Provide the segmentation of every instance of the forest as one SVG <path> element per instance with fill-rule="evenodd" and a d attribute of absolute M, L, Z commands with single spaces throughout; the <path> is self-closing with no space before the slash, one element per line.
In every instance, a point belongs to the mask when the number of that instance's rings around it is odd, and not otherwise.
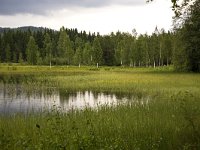
<path fill-rule="evenodd" d="M 147 67 L 151 66 L 154 67 L 158 66 L 171 65 L 173 64 L 176 70 L 200 72 L 200 40 L 199 35 L 200 23 L 200 11 L 198 8 L 200 2 L 196 0 L 196 3 L 187 10 L 187 15 L 182 19 L 178 18 L 174 19 L 174 22 L 178 22 L 172 31 L 166 31 L 163 29 L 159 29 L 155 26 L 155 30 L 151 35 L 145 34 L 138 34 L 134 28 L 131 33 L 118 32 L 114 33 L 113 32 L 108 35 L 101 35 L 98 33 L 87 33 L 84 31 L 79 32 L 78 29 L 70 29 L 62 27 L 59 32 L 48 28 L 25 27 L 13 29 L 5 28 L 1 28 L 0 45 L 0 62 L 5 63 L 17 63 L 35 65 L 78 65 L 79 67 L 82 65 L 93 65 L 116 66 L 123 66 L 138 67 L 143 66 Z M 181 25 L 177 25 L 181 21 Z"/>
<path fill-rule="evenodd" d="M 78 65 L 79 67 L 82 65 L 93 65 L 116 66 L 127 66 L 134 67 L 147 66 L 157 67 L 155 66 L 174 65 L 176 70 L 200 72 L 200 30 L 200 18 L 199 1 L 196 1 L 195 4 L 190 6 L 181 17 L 176 17 L 174 20 L 175 24 L 173 30 L 169 31 L 155 27 L 155 31 L 151 35 L 145 34 L 138 34 L 134 28 L 131 33 L 118 32 L 114 33 L 113 32 L 108 35 L 101 35 L 98 33 L 86 33 L 86 31 L 78 31 L 78 29 L 70 29 L 62 27 L 59 32 L 51 29 L 39 27 L 40 28 L 32 27 L 23 27 L 14 29 L 6 28 L 1 28 L 0 37 L 0 62 L 5 63 L 17 63 L 35 65 Z"/>
<path fill-rule="evenodd" d="M 57 65 L 92 65 L 96 64 L 110 66 L 119 66 L 119 65 L 132 67 L 141 66 L 150 66 L 154 67 L 175 64 L 176 69 L 187 69 L 185 64 L 179 63 L 180 59 L 186 57 L 187 54 L 181 53 L 181 42 L 177 32 L 165 31 L 163 29 L 159 30 L 155 27 L 155 32 L 151 35 L 138 35 L 135 29 L 132 34 L 119 32 L 103 36 L 98 34 L 92 33 L 87 34 L 85 31 L 79 33 L 77 29 L 65 29 L 63 26 L 59 31 L 43 28 L 37 31 L 32 30 L 28 27 L 25 31 L 18 29 L 9 29 L 5 30 L 1 33 L 0 44 L 0 61 L 6 63 L 24 63 L 32 65 L 50 65 L 48 64 Z M 196 69 L 192 71 L 198 70 Z"/>
<path fill-rule="evenodd" d="M 54 65 L 90 65 L 98 63 L 101 65 L 116 66 L 122 65 L 129 66 L 157 66 L 170 65 L 172 62 L 173 53 L 175 50 L 175 34 L 171 32 L 166 32 L 163 30 L 158 30 L 156 26 L 155 31 L 150 37 L 148 34 L 143 35 L 138 35 L 135 29 L 132 34 L 128 33 L 121 33 L 120 31 L 116 33 L 112 33 L 109 35 L 101 35 L 93 33 L 88 34 L 84 31 L 78 32 L 78 29 L 66 29 L 62 27 L 59 32 L 51 29 L 44 28 L 37 31 L 31 29 L 31 27 L 24 31 L 23 32 L 20 28 L 15 30 L 9 29 L 3 31 L 1 35 L 1 62 L 26 63 L 33 65 L 49 65 L 50 61 Z"/>

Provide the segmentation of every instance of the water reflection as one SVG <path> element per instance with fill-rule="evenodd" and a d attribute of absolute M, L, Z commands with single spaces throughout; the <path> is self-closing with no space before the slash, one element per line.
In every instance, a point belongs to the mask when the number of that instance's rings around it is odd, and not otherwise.
<path fill-rule="evenodd" d="M 61 108 L 61 110 L 66 111 L 70 110 L 71 109 L 82 109 L 86 107 L 90 107 L 95 108 L 99 106 L 100 105 L 115 105 L 125 103 L 131 98 L 124 95 L 124 96 L 120 94 L 106 93 L 99 93 L 90 91 L 80 92 L 82 91 L 75 92 L 71 92 L 64 90 L 58 90 L 57 88 L 51 87 L 43 89 L 41 88 L 36 88 L 23 85 L 16 83 L 12 84 L 0 84 L 0 114 L 4 114 L 23 113 L 43 111 L 45 109 L 50 109 L 55 105 Z"/>

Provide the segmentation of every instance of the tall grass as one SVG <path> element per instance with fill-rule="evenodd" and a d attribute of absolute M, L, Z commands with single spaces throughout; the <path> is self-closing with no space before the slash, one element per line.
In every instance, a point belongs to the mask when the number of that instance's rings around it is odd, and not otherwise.
<path fill-rule="evenodd" d="M 132 102 L 126 105 L 113 106 L 101 106 L 96 110 L 88 108 L 81 110 L 72 110 L 67 113 L 61 113 L 57 107 L 51 111 L 53 112 L 34 115 L 24 116 L 18 115 L 10 117 L 10 118 L 2 116 L 0 120 L 0 145 L 1 149 L 200 149 L 200 136 L 199 138 L 200 130 L 200 109 L 200 103 L 196 97 L 191 95 L 188 93 L 180 93 L 173 96 L 172 99 L 154 99 L 147 104 Z"/>

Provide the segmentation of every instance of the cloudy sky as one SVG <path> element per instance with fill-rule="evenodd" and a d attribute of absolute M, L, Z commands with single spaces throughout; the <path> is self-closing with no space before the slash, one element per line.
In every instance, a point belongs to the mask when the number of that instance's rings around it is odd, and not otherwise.
<path fill-rule="evenodd" d="M 114 32 L 119 30 L 125 32 L 131 32 L 134 27 L 137 31 L 137 32 L 142 34 L 145 33 L 151 34 L 154 30 L 157 25 L 159 29 L 163 28 L 166 30 L 172 29 L 172 19 L 173 13 L 171 9 L 171 5 L 170 0 L 156 0 L 152 3 L 148 4 L 145 3 L 145 0 L 0 0 L 0 27 L 8 27 L 31 26 L 40 26 L 47 27 L 58 30 L 62 26 L 69 28 L 78 28 L 78 30 L 84 30 L 94 32 L 100 32 L 100 34 L 108 34 L 113 31 Z"/>

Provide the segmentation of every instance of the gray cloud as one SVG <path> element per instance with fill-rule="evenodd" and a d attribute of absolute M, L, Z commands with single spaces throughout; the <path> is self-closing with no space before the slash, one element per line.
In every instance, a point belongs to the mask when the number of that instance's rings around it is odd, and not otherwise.
<path fill-rule="evenodd" d="M 0 15 L 10 15 L 26 13 L 31 14 L 40 14 L 44 15 L 49 11 L 57 10 L 67 8 L 79 7 L 86 8 L 95 8 L 107 6 L 112 5 L 140 5 L 145 4 L 145 0 L 0 0 Z"/>

